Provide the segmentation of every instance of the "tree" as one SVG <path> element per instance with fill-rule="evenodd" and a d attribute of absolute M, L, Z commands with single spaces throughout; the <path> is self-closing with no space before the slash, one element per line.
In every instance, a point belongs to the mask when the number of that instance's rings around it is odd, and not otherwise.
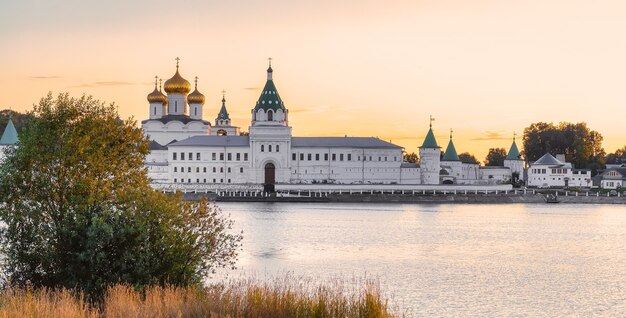
<path fill-rule="evenodd" d="M 5 109 L 0 111 L 0 135 L 4 131 L 8 122 L 9 118 L 11 118 L 15 126 L 15 127 L 19 134 L 23 128 L 29 124 L 31 120 L 31 116 L 28 114 L 24 114 L 14 111 Z"/>
<path fill-rule="evenodd" d="M 479 162 L 475 156 L 467 152 L 465 152 L 458 155 L 459 159 L 464 163 L 479 164 Z"/>
<path fill-rule="evenodd" d="M 12 283 L 23 285 L 28 283 L 35 286 L 79 288 L 93 296 L 98 296 L 108 284 L 122 282 L 140 287 L 150 284 L 196 284 L 218 267 L 233 267 L 242 235 L 230 233 L 232 222 L 223 217 L 217 208 L 206 202 L 184 202 L 181 195 L 167 195 L 151 189 L 143 164 L 148 148 L 148 141 L 132 120 L 119 120 L 114 105 L 106 105 L 90 97 L 72 98 L 63 93 L 55 99 L 49 94 L 34 107 L 32 123 L 21 132 L 18 146 L 10 149 L 0 168 L 0 196 L 4 204 L 0 205 L 0 216 L 5 225 L 0 233 L 2 253 L 6 257 L 4 271 Z"/>
<path fill-rule="evenodd" d="M 618 149 L 613 153 L 608 154 L 605 158 L 605 163 L 608 164 L 619 164 L 626 163 L 626 146 L 621 147 L 623 148 Z"/>
<path fill-rule="evenodd" d="M 604 165 L 604 158 L 605 152 L 601 145 L 603 138 L 601 134 L 588 128 L 586 123 L 577 123 L 575 124 L 563 122 L 556 126 L 552 123 L 546 123 L 540 122 L 532 124 L 524 130 L 523 145 L 523 151 L 525 159 L 529 162 L 535 161 L 546 153 L 559 154 L 565 154 L 567 161 L 571 162 L 578 168 L 598 169 Z"/>
<path fill-rule="evenodd" d="M 412 153 L 404 153 L 404 158 L 403 158 L 405 162 L 412 163 L 417 163 L 419 162 L 419 158 L 417 154 L 414 152 Z"/>
<path fill-rule="evenodd" d="M 504 161 L 507 155 L 506 150 L 503 148 L 490 148 L 484 162 L 485 166 L 502 166 L 504 165 Z"/>

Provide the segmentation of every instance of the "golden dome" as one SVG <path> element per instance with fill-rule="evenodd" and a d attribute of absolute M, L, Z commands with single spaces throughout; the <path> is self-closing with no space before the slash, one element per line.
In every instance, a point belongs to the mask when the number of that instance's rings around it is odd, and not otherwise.
<path fill-rule="evenodd" d="M 192 93 L 188 95 L 187 100 L 188 104 L 200 104 L 204 105 L 205 101 L 205 96 L 198 91 L 197 87 L 197 83 L 198 77 L 196 77 L 195 80 L 195 89 Z"/>
<path fill-rule="evenodd" d="M 164 85 L 164 89 L 166 93 L 171 94 L 189 94 L 191 86 L 189 82 L 182 77 L 179 73 L 178 68 L 178 57 L 177 59 L 176 72 L 174 76 L 166 81 Z"/>
<path fill-rule="evenodd" d="M 167 102 L 167 98 L 162 92 L 157 89 L 157 84 L 155 79 L 155 86 L 154 91 L 149 94 L 148 93 L 147 99 L 149 103 L 157 103 L 166 104 Z"/>

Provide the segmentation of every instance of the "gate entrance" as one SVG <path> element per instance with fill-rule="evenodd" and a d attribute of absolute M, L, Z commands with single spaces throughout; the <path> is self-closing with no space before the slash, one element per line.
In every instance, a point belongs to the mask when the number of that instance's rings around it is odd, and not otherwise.
<path fill-rule="evenodd" d="M 265 165 L 264 172 L 264 192 L 274 193 L 275 189 L 275 167 L 273 163 L 268 163 Z"/>

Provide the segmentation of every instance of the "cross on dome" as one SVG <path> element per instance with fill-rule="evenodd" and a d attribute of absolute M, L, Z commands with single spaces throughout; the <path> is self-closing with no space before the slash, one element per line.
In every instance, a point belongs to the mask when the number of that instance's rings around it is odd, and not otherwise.
<path fill-rule="evenodd" d="M 176 62 L 176 67 L 178 71 L 179 65 L 180 58 L 178 57 L 175 58 Z"/>

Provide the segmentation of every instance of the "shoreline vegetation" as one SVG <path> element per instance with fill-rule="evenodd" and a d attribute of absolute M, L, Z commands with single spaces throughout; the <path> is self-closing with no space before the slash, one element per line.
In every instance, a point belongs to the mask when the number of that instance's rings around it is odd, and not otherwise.
<path fill-rule="evenodd" d="M 139 292 L 127 284 L 113 285 L 107 289 L 101 301 L 90 302 L 83 293 L 70 289 L 24 288 L 5 288 L 0 295 L 0 317 L 180 317 L 360 317 L 400 317 L 396 310 L 391 309 L 388 301 L 382 294 L 377 281 L 369 279 L 346 282 L 338 279 L 319 283 L 287 274 L 266 280 L 245 278 L 210 284 L 204 287 L 150 286 Z"/>

